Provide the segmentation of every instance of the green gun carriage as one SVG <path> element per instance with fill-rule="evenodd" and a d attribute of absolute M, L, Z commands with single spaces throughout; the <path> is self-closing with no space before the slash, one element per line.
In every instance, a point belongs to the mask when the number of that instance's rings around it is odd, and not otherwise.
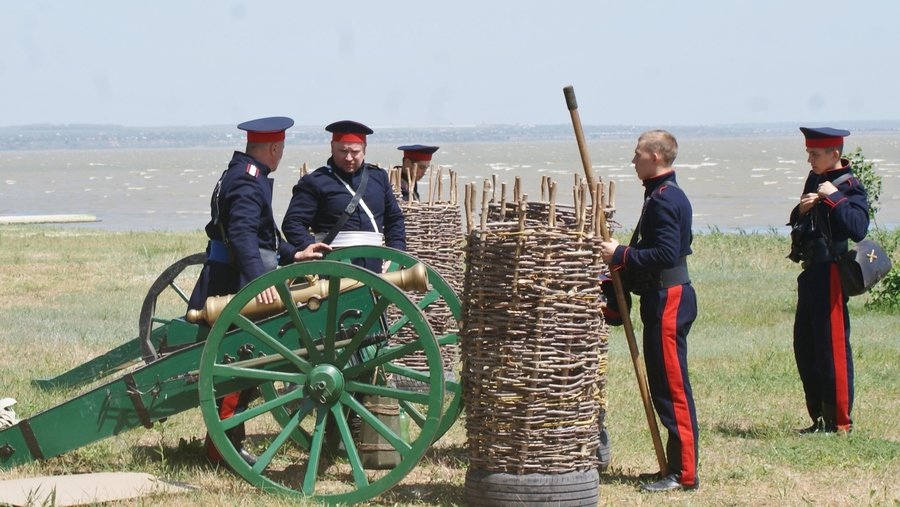
<path fill-rule="evenodd" d="M 0 431 L 0 467 L 9 468 L 35 460 L 43 460 L 138 427 L 150 428 L 183 411 L 199 407 L 209 436 L 229 467 L 246 480 L 264 491 L 312 498 L 329 503 L 351 503 L 369 500 L 397 484 L 414 468 L 432 444 L 454 424 L 462 408 L 460 383 L 445 379 L 440 347 L 458 342 L 455 331 L 437 337 L 426 317 L 431 305 L 447 305 L 455 320 L 460 318 L 460 301 L 440 274 L 406 253 L 383 247 L 352 247 L 334 251 L 324 260 L 298 263 L 264 274 L 227 300 L 211 297 L 205 309 L 207 322 L 193 323 L 199 315 L 167 319 L 155 315 L 158 295 L 172 289 L 185 303 L 188 297 L 175 280 L 186 267 L 205 262 L 205 253 L 188 256 L 166 269 L 149 289 L 139 318 L 139 336 L 92 360 L 54 378 L 33 381 L 43 389 L 68 388 L 93 384 L 88 391 Z M 365 465 L 359 440 L 348 419 L 356 418 L 398 459 L 376 471 Z M 226 419 L 220 419 L 215 400 L 229 392 L 258 388 L 259 398 L 244 411 Z M 246 422 L 259 455 L 255 465 L 245 462 L 227 436 L 225 431 Z M 400 408 L 410 421 L 407 435 L 364 401 L 374 398 Z M 380 258 L 390 263 L 386 273 L 378 275 L 349 263 L 359 257 Z M 255 304 L 255 296 L 269 287 L 275 287 L 281 299 L 270 308 Z M 403 366 L 406 356 L 424 355 L 427 370 Z M 392 340 L 401 330 L 413 340 Z"/>

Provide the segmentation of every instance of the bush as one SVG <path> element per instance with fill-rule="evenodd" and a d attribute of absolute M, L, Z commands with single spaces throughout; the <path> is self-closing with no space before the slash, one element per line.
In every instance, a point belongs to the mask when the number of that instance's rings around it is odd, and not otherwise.
<path fill-rule="evenodd" d="M 871 290 L 870 299 L 866 302 L 865 308 L 893 312 L 900 310 L 900 270 L 898 266 L 896 253 L 900 244 L 900 231 L 888 231 L 880 229 L 877 224 L 876 217 L 882 190 L 882 178 L 877 174 L 873 163 L 865 159 L 861 149 L 857 147 L 854 151 L 844 155 L 852 165 L 854 174 L 866 190 L 869 204 L 869 215 L 876 228 L 869 233 L 870 238 L 880 244 L 891 255 L 894 265 L 889 273 Z"/>
<path fill-rule="evenodd" d="M 882 182 L 881 178 L 875 171 L 874 164 L 870 161 L 866 160 L 859 146 L 852 152 L 844 156 L 849 160 L 853 169 L 853 173 L 862 184 L 866 190 L 870 209 L 869 212 L 870 219 L 875 219 L 876 213 L 880 207 L 880 198 L 882 191 Z"/>

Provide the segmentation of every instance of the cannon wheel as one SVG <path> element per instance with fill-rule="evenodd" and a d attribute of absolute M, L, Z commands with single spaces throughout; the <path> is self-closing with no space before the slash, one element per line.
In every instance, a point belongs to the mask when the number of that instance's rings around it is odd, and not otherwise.
<path fill-rule="evenodd" d="M 412 266 L 421 261 L 402 251 L 386 247 L 370 246 L 355 246 L 338 249 L 328 254 L 327 259 L 348 262 L 357 257 L 378 258 L 387 261 L 392 261 L 388 271 L 394 271 Z M 419 299 L 417 306 L 427 315 L 429 307 L 442 300 L 446 303 L 453 317 L 459 322 L 461 318 L 461 304 L 459 298 L 443 277 L 430 266 L 426 266 L 430 290 Z M 462 410 L 462 389 L 459 382 L 444 379 L 445 393 L 451 398 L 445 401 L 444 413 L 435 440 L 440 439 L 455 423 Z M 392 363 L 385 366 L 386 371 L 393 374 L 410 377 L 427 385 L 431 380 L 422 374 Z M 415 406 L 407 402 L 401 402 L 401 406 L 413 422 L 420 427 L 425 419 Z M 454 332 L 435 337 L 441 346 L 457 344 L 459 340 L 458 333 Z M 267 401 L 277 397 L 277 389 L 274 383 L 260 385 L 262 395 Z M 290 418 L 290 412 L 285 408 L 271 412 L 282 425 L 286 425 Z M 391 335 L 407 323 L 406 318 L 390 323 Z M 306 440 L 302 435 L 295 439 L 303 446 Z"/>
<path fill-rule="evenodd" d="M 198 388 L 201 411 L 210 437 L 230 467 L 249 482 L 266 491 L 312 497 L 329 503 L 358 503 L 374 497 L 392 487 L 414 468 L 434 440 L 443 414 L 443 375 L 439 346 L 422 311 L 396 286 L 369 271 L 338 261 L 304 262 L 281 268 L 257 278 L 234 296 L 210 330 L 200 362 Z M 285 313 L 296 330 L 303 352 L 290 350 L 274 336 L 238 312 L 267 287 L 275 286 L 283 301 L 290 301 L 289 285 L 293 280 L 316 276 L 328 279 L 329 295 L 324 298 L 317 317 L 325 316 L 322 329 L 307 327 L 305 317 L 312 321 L 311 309 L 288 304 Z M 363 359 L 353 366 L 349 356 L 364 347 L 363 339 L 380 325 L 380 316 L 393 304 L 417 331 L 418 340 L 400 349 L 383 350 L 372 359 Z M 426 355 L 430 376 L 439 381 L 430 383 L 427 393 L 413 393 L 388 386 L 370 384 L 369 380 L 388 362 L 419 349 Z M 246 383 L 266 384 L 278 381 L 303 387 L 280 394 L 227 419 L 220 419 L 215 400 L 229 390 L 222 385 L 239 381 Z M 378 395 L 398 402 L 416 403 L 424 418 L 417 434 L 411 434 L 408 444 L 356 398 L 360 395 Z M 346 417 L 355 413 L 397 451 L 402 459 L 392 468 L 380 471 L 365 470 Z M 264 447 L 253 467 L 243 460 L 225 432 L 241 423 L 264 425 L 272 420 L 260 420 L 282 407 L 296 405 L 288 422 L 278 421 L 279 429 L 262 442 Z M 359 296 L 357 290 L 367 290 L 373 303 L 371 314 L 362 317 L 360 327 L 350 339 L 351 343 L 335 348 L 342 318 L 337 314 L 344 294 L 336 291 L 342 279 L 360 282 L 366 286 L 351 292 L 347 297 Z M 242 332 L 255 339 L 259 345 L 277 351 L 264 359 L 277 358 L 277 369 L 248 367 L 248 360 L 228 365 L 223 357 L 227 351 L 221 343 L 231 332 Z M 328 451 L 337 448 L 333 439 L 338 438 L 346 452 L 346 462 L 331 466 Z M 313 338 L 322 337 L 320 350 L 314 346 Z M 300 434 L 307 445 L 293 445 Z"/>
<path fill-rule="evenodd" d="M 156 317 L 156 304 L 160 295 L 167 289 L 171 289 L 187 304 L 189 296 L 177 283 L 177 278 L 187 267 L 205 264 L 208 255 L 204 252 L 200 252 L 185 257 L 177 261 L 164 270 L 153 283 L 144 299 L 139 319 L 139 332 L 138 336 L 143 360 L 148 364 L 158 359 L 157 344 L 152 343 L 152 334 L 155 323 L 168 322 L 172 319 L 160 319 Z"/>

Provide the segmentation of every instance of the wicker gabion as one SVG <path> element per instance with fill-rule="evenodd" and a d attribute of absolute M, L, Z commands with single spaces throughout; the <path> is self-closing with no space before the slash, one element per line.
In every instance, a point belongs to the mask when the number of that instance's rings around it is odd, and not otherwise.
<path fill-rule="evenodd" d="M 436 190 L 421 201 L 403 200 L 396 184 L 397 196 L 404 214 L 408 252 L 432 267 L 442 276 L 456 293 L 461 292 L 463 271 L 462 250 L 464 240 L 461 213 L 457 198 L 455 173 L 450 172 L 448 180 L 449 195 L 444 199 L 441 173 L 439 169 L 431 174 L 429 188 Z M 437 337 L 457 332 L 458 324 L 444 301 L 440 300 L 428 306 L 426 317 Z M 459 347 L 455 344 L 448 344 L 441 347 L 442 360 L 446 377 L 455 379 L 459 361 Z M 419 371 L 428 371 L 424 353 L 414 353 L 403 357 L 398 363 Z M 417 339 L 409 328 L 403 328 L 393 337 L 394 343 L 406 343 Z M 415 294 L 409 294 L 415 300 Z"/>
<path fill-rule="evenodd" d="M 584 219 L 575 227 L 552 204 L 519 202 L 516 221 L 488 221 L 483 215 L 501 218 L 499 203 L 482 209 L 483 221 L 479 228 L 469 228 L 465 250 L 464 284 L 462 293 L 463 323 L 460 334 L 469 467 L 489 472 L 523 474 L 531 473 L 558 474 L 587 470 L 597 466 L 598 428 L 603 412 L 608 330 L 601 314 L 600 276 L 606 269 L 599 252 L 600 237 L 583 231 Z M 555 218 L 553 226 L 547 223 L 551 212 Z"/>

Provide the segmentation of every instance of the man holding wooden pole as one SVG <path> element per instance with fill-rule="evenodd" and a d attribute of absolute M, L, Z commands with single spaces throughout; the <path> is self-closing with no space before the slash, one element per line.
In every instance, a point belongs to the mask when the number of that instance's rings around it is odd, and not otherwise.
<path fill-rule="evenodd" d="M 678 186 L 672 165 L 677 154 L 677 141 L 670 133 L 660 130 L 644 132 L 638 140 L 633 162 L 638 177 L 645 187 L 645 199 L 642 212 L 629 245 L 621 245 L 614 239 L 602 242 L 601 247 L 604 259 L 613 271 L 622 271 L 631 291 L 640 296 L 640 312 L 643 325 L 643 345 L 648 384 L 656 412 L 669 433 L 666 448 L 666 456 L 669 473 L 656 482 L 643 485 L 642 489 L 649 492 L 694 489 L 700 484 L 697 475 L 699 432 L 687 365 L 687 336 L 697 313 L 696 296 L 688 275 L 686 256 L 691 254 L 692 207 L 684 192 Z"/>

